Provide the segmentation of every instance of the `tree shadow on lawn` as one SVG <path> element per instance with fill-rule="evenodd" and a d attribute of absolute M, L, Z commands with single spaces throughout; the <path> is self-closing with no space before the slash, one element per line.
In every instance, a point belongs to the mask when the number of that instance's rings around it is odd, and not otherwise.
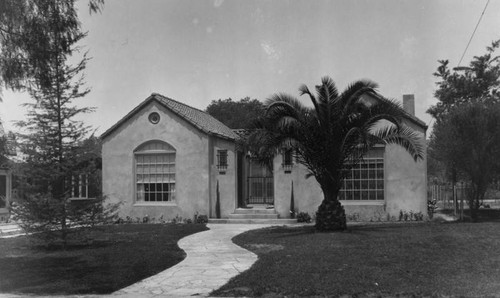
<path fill-rule="evenodd" d="M 108 226 L 102 231 L 97 231 L 93 236 L 95 240 L 88 243 L 72 243 L 64 250 L 60 250 L 60 244 L 49 246 L 32 245 L 26 237 L 20 237 L 0 240 L 0 292 L 7 293 L 28 293 L 50 295 L 85 294 L 108 294 L 139 281 L 173 266 L 185 258 L 185 252 L 177 246 L 177 241 L 188 235 L 207 230 L 206 225 L 142 224 L 134 225 L 116 225 Z"/>

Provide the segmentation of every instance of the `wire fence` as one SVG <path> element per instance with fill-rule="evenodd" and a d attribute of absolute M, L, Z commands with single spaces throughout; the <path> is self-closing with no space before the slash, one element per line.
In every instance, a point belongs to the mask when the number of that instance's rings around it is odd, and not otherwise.
<path fill-rule="evenodd" d="M 454 185 L 450 183 L 437 181 L 434 181 L 428 184 L 428 199 L 431 201 L 436 202 L 436 207 L 443 209 L 454 209 L 456 215 L 460 209 L 468 209 L 468 201 L 470 197 L 471 189 L 470 184 L 463 182 L 459 182 Z M 485 198 L 481 204 L 482 208 L 500 208 L 500 182 L 498 181 L 492 183 L 486 193 Z"/>

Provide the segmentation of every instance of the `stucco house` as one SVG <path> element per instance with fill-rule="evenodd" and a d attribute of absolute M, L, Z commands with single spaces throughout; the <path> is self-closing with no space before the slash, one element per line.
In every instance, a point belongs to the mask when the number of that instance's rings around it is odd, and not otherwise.
<path fill-rule="evenodd" d="M 6 221 L 9 217 L 9 204 L 11 200 L 12 188 L 12 173 L 10 165 L 8 164 L 8 160 L 1 156 L 0 157 L 0 223 Z"/>
<path fill-rule="evenodd" d="M 294 161 L 290 152 L 284 152 L 275 157 L 272 169 L 258 165 L 244 152 L 239 152 L 236 143 L 238 134 L 205 112 L 158 94 L 153 93 L 102 135 L 102 161 L 103 193 L 112 202 L 121 202 L 120 217 L 141 218 L 145 216 L 168 219 L 176 217 L 191 218 L 197 213 L 216 218 L 217 188 L 220 199 L 221 219 L 234 220 L 245 218 L 290 218 L 290 201 L 293 183 L 295 210 L 313 215 L 322 200 L 321 190 L 314 178 L 305 179 L 306 169 Z M 365 157 L 365 162 L 357 167 L 345 181 L 340 199 L 350 220 L 385 220 L 389 217 L 397 218 L 401 211 L 427 213 L 426 161 L 414 162 L 410 155 L 398 146 L 389 145 L 375 148 Z M 405 122 L 419 134 L 425 144 L 426 125 L 412 114 L 413 96 L 404 97 L 404 105 L 408 112 Z"/>
<path fill-rule="evenodd" d="M 9 216 L 9 206 L 12 200 L 12 169 L 13 163 L 8 157 L 1 154 L 3 152 L 0 152 L 0 223 L 8 220 Z M 11 147 L 12 139 L 5 133 L 1 120 L 0 122 L 0 138 L 2 138 L 2 141 L 6 142 L 4 150 L 2 150 L 5 155 L 15 155 L 15 150 Z"/>

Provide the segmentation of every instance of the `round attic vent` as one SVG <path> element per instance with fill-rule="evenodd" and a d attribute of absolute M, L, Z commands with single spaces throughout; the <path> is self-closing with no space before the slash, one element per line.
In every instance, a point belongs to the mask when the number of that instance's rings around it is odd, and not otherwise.
<path fill-rule="evenodd" d="M 157 124 L 160 120 L 160 115 L 156 112 L 152 112 L 154 113 L 149 114 L 148 118 L 151 123 L 153 124 Z"/>

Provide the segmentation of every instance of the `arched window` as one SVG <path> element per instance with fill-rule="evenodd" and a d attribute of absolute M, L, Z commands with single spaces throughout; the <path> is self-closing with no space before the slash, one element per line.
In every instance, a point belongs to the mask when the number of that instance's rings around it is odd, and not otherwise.
<path fill-rule="evenodd" d="M 176 150 L 170 145 L 161 141 L 150 141 L 141 145 L 134 151 L 135 161 L 136 191 L 136 202 L 166 202 L 175 200 L 175 168 Z"/>

